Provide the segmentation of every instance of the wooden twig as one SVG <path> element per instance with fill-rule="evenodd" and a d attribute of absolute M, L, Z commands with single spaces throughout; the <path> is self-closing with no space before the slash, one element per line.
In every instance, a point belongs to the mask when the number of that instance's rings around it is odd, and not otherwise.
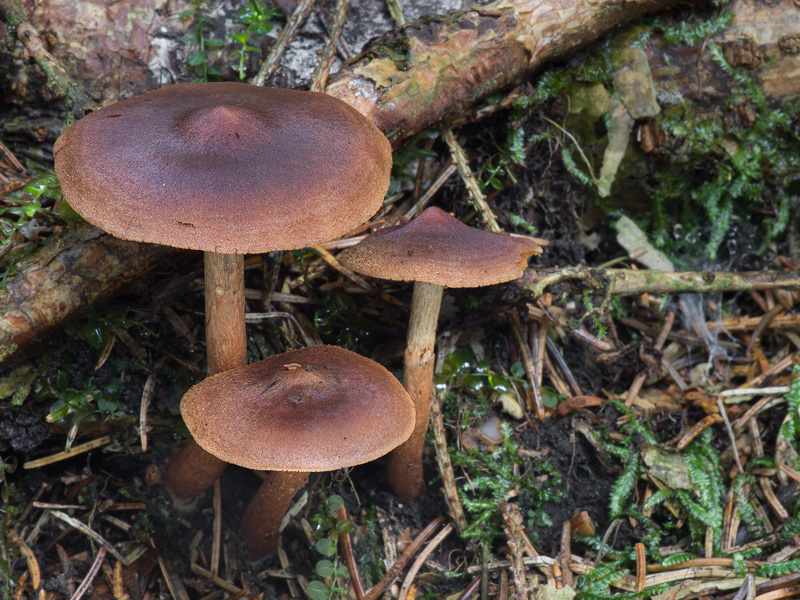
<path fill-rule="evenodd" d="M 646 573 L 646 563 L 645 548 L 643 543 L 638 542 L 635 544 L 636 564 L 636 593 L 639 594 L 644 590 Z"/>
<path fill-rule="evenodd" d="M 426 129 L 447 118 L 461 114 L 478 100 L 527 80 L 534 70 L 550 59 L 563 57 L 572 49 L 586 46 L 620 24 L 645 14 L 668 8 L 676 4 L 676 0 L 639 0 L 635 2 L 566 0 L 538 2 L 511 1 L 476 7 L 422 23 L 408 24 L 395 36 L 380 37 L 364 49 L 363 54 L 343 71 L 331 76 L 326 90 L 329 94 L 349 101 L 382 129 L 393 144 Z M 403 47 L 401 64 L 384 57 L 391 56 L 400 39 L 406 40 L 416 31 L 423 31 L 419 43 L 406 43 Z M 431 77 L 431 73 L 443 73 L 445 77 Z"/>
<path fill-rule="evenodd" d="M 106 548 L 111 554 L 125 566 L 129 566 L 127 560 L 115 549 L 113 545 L 106 540 L 102 536 L 80 521 L 58 510 L 53 510 L 49 513 L 53 516 L 58 518 L 74 528 L 78 530 Z"/>
<path fill-rule="evenodd" d="M 399 598 L 406 598 L 409 596 L 408 592 L 413 582 L 414 578 L 421 568 L 427 558 L 442 542 L 453 530 L 454 528 L 452 523 L 448 523 L 430 542 L 415 560 L 406 576 L 400 590 Z"/>
<path fill-rule="evenodd" d="M 484 223 L 489 231 L 496 232 L 501 232 L 502 230 L 499 225 L 481 190 L 477 180 L 470 169 L 466 155 L 463 149 L 457 141 L 449 125 L 442 128 L 443 137 L 450 149 L 451 155 L 466 186 L 473 203 L 475 207 L 479 212 Z"/>
<path fill-rule="evenodd" d="M 656 294 L 729 292 L 776 289 L 800 290 L 800 274 L 792 271 L 766 271 L 744 272 L 708 271 L 700 272 L 672 272 L 649 270 L 607 269 L 595 269 L 588 267 L 566 267 L 547 269 L 529 269 L 523 277 L 516 282 L 519 287 L 533 298 L 541 297 L 545 290 L 552 285 L 579 281 L 592 293 L 624 296 L 629 295 L 639 295 L 645 292 Z"/>
<path fill-rule="evenodd" d="M 544 421 L 545 416 L 545 412 L 540 389 L 538 384 L 535 366 L 534 365 L 534 358 L 529 347 L 523 338 L 521 330 L 522 326 L 518 314 L 514 310 L 507 313 L 511 324 L 511 330 L 515 340 L 520 349 L 522 357 L 522 362 L 531 387 L 534 391 L 533 395 L 535 408 L 537 417 L 540 421 Z M 528 415 L 524 410 L 526 418 Z"/>
<path fill-rule="evenodd" d="M 352 544 L 349 533 L 344 533 L 338 537 L 341 542 L 343 558 L 350 574 L 350 581 L 357 600 L 365 600 L 365 593 L 358 568 L 357 562 L 353 552 Z M 346 508 L 343 504 L 338 510 L 337 517 L 340 521 L 347 521 L 348 517 Z"/>
<path fill-rule="evenodd" d="M 238 587 L 207 570 L 194 563 L 190 567 L 192 572 L 209 580 L 215 585 L 221 589 L 236 594 L 242 593 L 244 590 Z"/>
<path fill-rule="evenodd" d="M 316 92 L 323 92 L 325 88 L 330 69 L 333 63 L 335 53 L 341 37 L 342 30 L 344 26 L 349 0 L 337 0 L 334 15 L 334 20 L 328 32 L 328 37 L 323 48 L 318 65 L 313 74 L 310 89 Z"/>
<path fill-rule="evenodd" d="M 219 574 L 219 566 L 221 547 L 222 519 L 222 509 L 221 486 L 220 480 L 218 479 L 214 482 L 213 489 L 213 506 L 214 512 L 212 546 L 210 569 L 211 573 L 215 576 Z"/>
<path fill-rule="evenodd" d="M 38 589 L 41 582 L 40 569 L 35 554 L 22 537 L 18 535 L 15 531 L 11 530 L 7 532 L 8 540 L 25 558 L 30 580 L 34 590 Z"/>
<path fill-rule="evenodd" d="M 262 64 L 257 74 L 253 80 L 253 84 L 263 86 L 268 78 L 275 72 L 280 65 L 280 61 L 289 44 L 310 13 L 313 7 L 315 0 L 300 0 L 292 15 L 288 20 L 269 54 Z"/>
<path fill-rule="evenodd" d="M 70 600 L 80 600 L 91 585 L 98 573 L 106 555 L 106 548 L 101 546 L 98 551 L 97 555 L 90 569 L 75 592 L 71 597 Z"/>
<path fill-rule="evenodd" d="M 68 459 L 80 454 L 106 445 L 111 442 L 110 436 L 104 436 L 78 445 L 71 448 L 69 452 L 62 451 L 43 458 L 23 463 L 22 469 L 32 469 L 37 468 Z"/>
<path fill-rule="evenodd" d="M 671 310 L 667 315 L 654 345 L 655 351 L 661 351 L 666 341 L 674 323 L 675 313 Z M 647 372 L 640 372 L 636 377 L 630 389 L 624 405 L 629 407 L 633 405 L 647 376 Z"/>
<path fill-rule="evenodd" d="M 466 519 L 455 481 L 455 477 L 446 441 L 441 405 L 444 394 L 436 393 L 432 399 L 431 404 L 430 422 L 434 438 L 434 445 L 436 452 L 436 459 L 441 474 L 445 499 L 449 507 L 451 516 L 456 524 L 459 534 L 464 532 L 467 526 Z"/>
<path fill-rule="evenodd" d="M 435 519 L 417 535 L 397 560 L 388 570 L 378 583 L 367 591 L 365 600 L 377 600 L 383 593 L 387 589 L 398 579 L 401 572 L 423 544 L 446 519 L 441 516 Z"/>

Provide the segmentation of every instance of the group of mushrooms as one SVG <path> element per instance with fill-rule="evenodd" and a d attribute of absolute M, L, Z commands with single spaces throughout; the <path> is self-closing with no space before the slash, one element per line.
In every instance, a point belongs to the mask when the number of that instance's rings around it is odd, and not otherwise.
<path fill-rule="evenodd" d="M 336 346 L 311 346 L 247 365 L 244 287 L 244 254 L 299 249 L 339 237 L 370 219 L 381 207 L 390 179 L 393 152 L 385 136 L 366 118 L 344 102 L 319 93 L 265 88 L 239 83 L 173 84 L 97 110 L 69 127 L 55 143 L 55 169 L 66 201 L 89 222 L 120 238 L 205 251 L 205 314 L 208 378 L 191 388 L 181 401 L 181 413 L 193 438 L 169 459 L 164 485 L 176 500 L 191 500 L 213 484 L 229 463 L 269 472 L 245 513 L 242 526 L 243 544 L 254 558 L 267 555 L 276 549 L 280 521 L 311 471 L 329 471 L 371 461 L 389 452 L 388 481 L 401 501 L 412 502 L 423 497 L 422 454 L 432 392 L 436 327 L 443 288 L 483 286 L 514 279 L 522 275 L 529 256 L 542 252 L 532 239 L 472 229 L 438 208 L 429 208 L 411 222 L 381 229 L 339 255 L 340 262 L 352 270 L 377 278 L 415 281 L 404 366 L 404 386 L 380 364 Z"/>

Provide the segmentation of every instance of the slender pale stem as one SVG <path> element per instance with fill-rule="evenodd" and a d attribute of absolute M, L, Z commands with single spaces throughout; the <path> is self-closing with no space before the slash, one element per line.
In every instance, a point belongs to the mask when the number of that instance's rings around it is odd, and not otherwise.
<path fill-rule="evenodd" d="M 438 318 L 444 288 L 438 285 L 417 281 L 414 286 L 404 362 L 404 384 L 415 405 L 416 413 L 416 422 L 414 431 L 409 439 L 390 453 L 388 461 L 388 480 L 393 490 L 402 501 L 407 502 L 417 501 L 423 497 L 425 489 L 422 467 L 422 454 L 428 423 L 433 388 L 434 362 L 435 354 L 434 350 Z"/>
<path fill-rule="evenodd" d="M 205 252 L 205 298 L 206 344 L 208 363 L 208 374 L 212 375 L 238 367 L 247 365 L 247 357 L 244 286 L 244 256 L 239 254 L 222 254 Z"/>
<path fill-rule="evenodd" d="M 206 337 L 208 374 L 212 375 L 241 366 L 247 366 L 244 285 L 244 256 L 205 252 Z M 168 491 L 178 500 L 188 500 L 198 495 L 213 484 L 222 474 L 227 464 L 204 450 L 193 440 L 189 440 L 169 460 L 164 482 Z"/>

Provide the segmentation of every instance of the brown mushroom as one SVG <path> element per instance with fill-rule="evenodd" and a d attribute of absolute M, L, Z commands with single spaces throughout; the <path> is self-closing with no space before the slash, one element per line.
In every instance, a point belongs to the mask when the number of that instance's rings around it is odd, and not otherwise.
<path fill-rule="evenodd" d="M 252 555 L 261 556 L 272 552 L 277 544 L 279 524 L 296 492 L 305 485 L 309 471 L 328 471 L 369 462 L 383 455 L 407 439 L 414 427 L 414 408 L 408 394 L 396 378 L 378 363 L 347 350 L 333 346 L 314 346 L 278 355 L 210 377 L 190 389 L 182 399 L 181 410 L 188 428 L 199 445 L 222 460 L 253 469 L 271 471 L 245 513 L 242 528 L 245 545 Z"/>
<path fill-rule="evenodd" d="M 530 238 L 489 232 L 468 227 L 441 209 L 430 207 L 409 223 L 380 230 L 368 236 L 359 244 L 343 251 L 338 258 L 341 264 L 354 271 L 379 278 L 415 282 L 412 300 L 404 361 L 404 384 L 415 404 L 417 421 L 414 432 L 408 440 L 389 455 L 388 478 L 391 486 L 400 499 L 407 502 L 419 500 L 425 493 L 421 461 L 433 389 L 435 334 L 444 287 L 478 287 L 509 281 L 522 276 L 529 256 L 541 254 L 541 248 Z"/>
<path fill-rule="evenodd" d="M 72 125 L 55 143 L 55 169 L 65 198 L 87 221 L 120 238 L 205 251 L 206 301 L 206 343 L 210 375 L 247 364 L 246 351 L 243 254 L 300 248 L 338 237 L 366 220 L 379 209 L 390 180 L 391 148 L 381 131 L 348 104 L 323 94 L 260 87 L 238 83 L 174 84 L 100 109 Z M 194 498 L 217 479 L 226 465 L 189 441 L 170 459 L 166 486 L 176 498 Z"/>

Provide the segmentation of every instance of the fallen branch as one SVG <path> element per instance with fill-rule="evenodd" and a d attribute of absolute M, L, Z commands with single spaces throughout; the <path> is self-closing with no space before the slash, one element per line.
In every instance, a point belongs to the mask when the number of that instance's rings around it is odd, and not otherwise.
<path fill-rule="evenodd" d="M 46 48 L 38 32 L 28 20 L 27 14 L 19 0 L 0 0 L 0 19 L 7 24 L 7 29 L 5 42 L 9 49 L 13 48 L 16 38 L 20 41 L 46 75 L 48 88 L 55 97 L 63 100 L 73 120 L 82 117 L 85 111 L 92 103 L 86 94 L 75 82 Z"/>
<path fill-rule="evenodd" d="M 8 279 L 4 289 L 0 290 L 0 362 L 4 361 L 20 350 L 28 350 L 38 338 L 56 330 L 69 320 L 75 318 L 89 305 L 132 290 L 132 286 L 165 260 L 178 258 L 182 255 L 171 248 L 121 240 L 106 234 L 86 223 L 54 236 L 52 242 L 17 264 L 18 274 Z"/>
<path fill-rule="evenodd" d="M 624 296 L 646 293 L 665 294 L 758 291 L 779 289 L 800 290 L 800 272 L 788 271 L 728 272 L 724 271 L 670 272 L 652 270 L 598 269 L 587 267 L 564 267 L 547 269 L 529 269 L 524 276 L 515 282 L 522 291 L 535 299 L 542 296 L 547 287 L 557 284 L 568 284 L 571 288 L 573 280 L 582 282 L 581 288 L 597 294 Z"/>
<path fill-rule="evenodd" d="M 649 13 L 658 12 L 678 4 L 677 0 L 600 0 L 593 2 L 578 0 L 500 0 L 489 5 L 443 16 L 431 16 L 386 34 L 366 49 L 361 58 L 330 78 L 326 92 L 351 104 L 374 121 L 394 145 L 442 120 L 461 114 L 489 95 L 522 82 L 544 63 L 586 46 L 617 26 Z"/>

